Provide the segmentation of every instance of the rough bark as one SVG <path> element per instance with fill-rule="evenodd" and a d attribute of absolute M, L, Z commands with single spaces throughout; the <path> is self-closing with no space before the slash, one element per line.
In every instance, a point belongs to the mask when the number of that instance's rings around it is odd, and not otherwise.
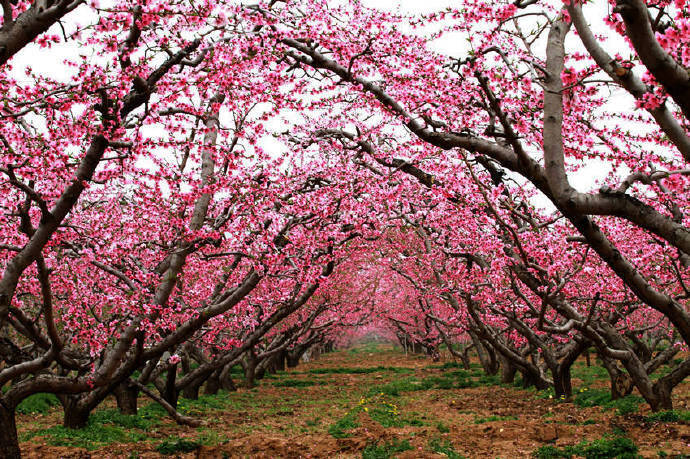
<path fill-rule="evenodd" d="M 510 360 L 502 356 L 499 356 L 501 373 L 501 382 L 505 384 L 509 384 L 514 382 L 515 374 L 516 376 L 517 369 Z M 465 366 L 466 369 L 469 369 L 469 361 Z"/>
<path fill-rule="evenodd" d="M 117 405 L 121 413 L 127 415 L 137 415 L 137 401 L 139 390 L 134 386 L 129 385 L 127 382 L 123 382 L 115 388 L 113 392 L 116 399 Z"/>
<path fill-rule="evenodd" d="M 13 407 L 7 407 L 0 401 L 0 459 L 18 459 L 21 457 L 17 433 L 15 415 L 15 411 Z"/>

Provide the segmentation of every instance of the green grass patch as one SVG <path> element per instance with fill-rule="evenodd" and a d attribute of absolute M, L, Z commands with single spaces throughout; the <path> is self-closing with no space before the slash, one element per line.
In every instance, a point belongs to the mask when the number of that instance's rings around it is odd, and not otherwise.
<path fill-rule="evenodd" d="M 139 415 L 126 415 L 122 414 L 116 409 L 105 409 L 93 412 L 90 418 L 90 422 L 97 424 L 110 424 L 119 426 L 128 429 L 139 429 L 144 430 L 149 428 L 158 423 L 158 417 L 153 418 Z"/>
<path fill-rule="evenodd" d="M 441 440 L 440 438 L 436 438 L 429 441 L 429 448 L 434 452 L 438 454 L 444 455 L 450 459 L 464 459 L 464 456 L 462 456 L 455 451 L 453 446 L 451 442 L 447 440 Z"/>
<path fill-rule="evenodd" d="M 316 385 L 323 385 L 327 383 L 324 381 L 318 381 L 307 379 L 297 379 L 287 378 L 271 383 L 275 387 L 308 387 Z"/>
<path fill-rule="evenodd" d="M 23 400 L 17 407 L 16 412 L 22 414 L 27 414 L 44 413 L 48 412 L 51 408 L 60 404 L 59 400 L 54 394 L 46 393 L 38 393 L 30 396 Z"/>
<path fill-rule="evenodd" d="M 645 401 L 640 396 L 631 395 L 615 400 L 611 400 L 611 395 L 609 391 L 594 389 L 590 389 L 584 388 L 577 392 L 574 401 L 577 406 L 586 407 L 600 406 L 606 409 L 616 409 L 618 415 L 623 415 L 633 413 L 639 410 L 639 405 Z"/>
<path fill-rule="evenodd" d="M 350 412 L 337 421 L 328 428 L 328 433 L 335 438 L 346 438 L 352 435 L 346 431 L 360 427 L 356 419 L 359 410 L 354 411 Z"/>
<path fill-rule="evenodd" d="M 43 437 L 48 444 L 55 446 L 62 446 L 84 448 L 88 450 L 94 450 L 113 443 L 131 443 L 145 440 L 148 436 L 143 432 L 139 432 L 125 431 L 122 427 L 108 424 L 99 424 L 91 422 L 83 429 L 70 429 L 63 426 L 53 426 L 49 428 L 31 432 L 30 434 L 22 436 L 21 440 L 24 441 L 36 437 Z"/>
<path fill-rule="evenodd" d="M 362 450 L 362 459 L 389 459 L 393 454 L 411 450 L 413 449 L 408 440 L 395 440 L 389 443 L 369 445 Z"/>
<path fill-rule="evenodd" d="M 207 394 L 199 396 L 197 400 L 183 398 L 181 397 L 178 401 L 178 409 L 182 414 L 191 415 L 198 415 L 211 410 L 221 410 L 227 408 L 231 403 L 226 392 L 220 391 L 216 394 L 211 395 Z"/>
<path fill-rule="evenodd" d="M 662 411 L 650 414 L 651 415 L 646 416 L 646 422 L 690 422 L 690 410 L 671 410 L 669 411 Z"/>
<path fill-rule="evenodd" d="M 546 445 L 539 448 L 533 452 L 533 457 L 537 459 L 569 459 L 574 456 L 583 457 L 586 459 L 637 459 L 642 457 L 637 454 L 638 448 L 631 439 L 624 437 L 605 437 L 600 439 L 589 442 L 582 442 L 576 445 L 560 448 L 550 445 Z"/>
<path fill-rule="evenodd" d="M 583 385 L 588 386 L 597 381 L 609 379 L 608 373 L 604 367 L 595 365 L 588 367 L 583 363 L 577 363 L 571 368 L 572 377 L 582 381 Z"/>
<path fill-rule="evenodd" d="M 436 424 L 437 430 L 441 433 L 449 433 L 450 431 L 450 427 L 449 427 L 445 424 L 443 422 L 439 422 Z"/>

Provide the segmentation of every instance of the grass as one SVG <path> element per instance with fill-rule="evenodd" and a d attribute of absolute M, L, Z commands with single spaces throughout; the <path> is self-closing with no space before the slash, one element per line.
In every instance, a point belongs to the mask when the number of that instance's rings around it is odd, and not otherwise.
<path fill-rule="evenodd" d="M 395 440 L 384 444 L 377 444 L 367 445 L 362 452 L 362 459 L 389 459 L 393 454 L 411 450 L 413 449 L 408 440 Z"/>
<path fill-rule="evenodd" d="M 207 394 L 201 395 L 195 400 L 183 398 L 181 397 L 178 401 L 178 411 L 186 415 L 199 415 L 211 410 L 222 410 L 230 406 L 232 402 L 230 400 L 226 392 L 220 391 L 216 394 L 211 395 Z"/>
<path fill-rule="evenodd" d="M 60 404 L 59 400 L 54 394 L 44 393 L 38 393 L 30 396 L 23 400 L 17 407 L 16 412 L 20 414 L 29 414 L 44 413 L 48 412 L 51 408 Z"/>
<path fill-rule="evenodd" d="M 429 448 L 434 452 L 438 454 L 444 455 L 450 459 L 464 459 L 464 457 L 457 453 L 454 449 L 453 445 L 447 440 L 442 440 L 439 438 L 435 438 L 429 441 Z"/>
<path fill-rule="evenodd" d="M 318 381 L 306 379 L 293 379 L 287 378 L 271 383 L 275 387 L 309 387 L 315 385 L 324 385 L 327 383 L 324 381 Z"/>
<path fill-rule="evenodd" d="M 334 437 L 339 439 L 346 438 L 352 435 L 346 431 L 360 427 L 356 420 L 357 412 L 350 412 L 337 421 L 328 428 L 328 433 Z"/>
<path fill-rule="evenodd" d="M 442 422 L 438 422 L 436 425 L 437 430 L 441 433 L 449 433 L 451 429 L 447 425 Z"/>
<path fill-rule="evenodd" d="M 580 407 L 587 407 L 600 406 L 606 409 L 616 409 L 618 415 L 624 415 L 636 412 L 644 401 L 640 396 L 631 395 L 612 401 L 610 392 L 605 390 L 589 389 L 584 388 L 578 391 L 573 402 Z"/>
<path fill-rule="evenodd" d="M 638 448 L 631 439 L 624 437 L 605 437 L 591 442 L 582 442 L 576 445 L 560 448 L 550 445 L 546 445 L 539 448 L 533 452 L 533 457 L 537 459 L 569 459 L 574 456 L 583 457 L 586 459 L 637 459 L 642 457 L 637 454 Z"/>
<path fill-rule="evenodd" d="M 95 411 L 90 417 L 90 422 L 96 424 L 110 424 L 125 428 L 126 429 L 137 429 L 146 430 L 157 424 L 159 417 L 147 417 L 139 415 L 126 415 L 122 414 L 116 409 L 106 409 Z"/>
<path fill-rule="evenodd" d="M 571 368 L 572 377 L 581 380 L 584 386 L 589 386 L 596 381 L 609 379 L 608 373 L 603 366 L 595 365 L 588 367 L 583 363 L 577 363 Z"/>
<path fill-rule="evenodd" d="M 690 423 L 690 410 L 672 410 L 668 411 L 662 411 L 650 414 L 645 418 L 647 422 L 685 422 Z"/>
<path fill-rule="evenodd" d="M 64 446 L 84 448 L 88 450 L 94 450 L 113 443 L 132 443 L 142 441 L 147 438 L 147 434 L 143 432 L 126 431 L 122 426 L 90 422 L 84 429 L 70 429 L 60 425 L 32 432 L 28 435 L 22 436 L 22 440 L 27 440 L 34 437 L 44 437 L 47 443 L 56 446 Z"/>

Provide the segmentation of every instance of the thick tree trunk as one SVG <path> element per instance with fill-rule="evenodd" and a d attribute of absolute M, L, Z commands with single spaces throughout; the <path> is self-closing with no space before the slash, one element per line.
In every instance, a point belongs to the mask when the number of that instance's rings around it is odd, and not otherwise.
<path fill-rule="evenodd" d="M 84 406 L 83 404 L 79 403 L 79 398 L 66 396 L 62 401 L 63 409 L 64 413 L 63 422 L 64 427 L 75 429 L 80 429 L 86 427 L 91 411 L 91 407 Z"/>
<path fill-rule="evenodd" d="M 117 386 L 113 392 L 116 399 L 117 405 L 121 413 L 127 415 L 137 415 L 137 401 L 139 390 L 134 386 L 130 386 L 126 381 Z"/>
<path fill-rule="evenodd" d="M 515 376 L 517 369 L 508 359 L 502 356 L 499 356 L 500 361 L 501 377 L 501 382 L 505 384 L 509 384 L 514 382 Z M 469 363 L 465 368 L 469 369 Z"/>
<path fill-rule="evenodd" d="M 223 368 L 220 374 L 220 383 L 221 389 L 228 391 L 236 391 L 237 388 L 232 379 L 231 374 L 231 370 L 233 365 L 229 364 Z"/>
<path fill-rule="evenodd" d="M 278 353 L 277 354 L 274 359 L 274 363 L 276 371 L 285 371 L 286 369 L 286 351 L 282 351 Z"/>
<path fill-rule="evenodd" d="M 287 364 L 288 368 L 294 368 L 298 366 L 300 358 L 301 358 L 301 354 L 289 353 L 287 356 Z"/>
<path fill-rule="evenodd" d="M 198 400 L 200 387 L 201 385 L 195 382 L 192 382 L 184 387 L 182 390 L 182 396 L 187 399 L 194 400 Z"/>
<path fill-rule="evenodd" d="M 0 459 L 18 459 L 21 457 L 17 433 L 14 408 L 7 408 L 0 400 Z"/>
<path fill-rule="evenodd" d="M 601 359 L 603 365 L 609 374 L 611 387 L 611 398 L 614 400 L 624 397 L 632 392 L 633 388 L 633 382 L 629 374 L 619 368 L 615 361 L 605 357 Z"/>
<path fill-rule="evenodd" d="M 220 377 L 221 373 L 221 370 L 217 370 L 212 374 L 210 378 L 206 381 L 204 389 L 204 393 L 208 395 L 214 395 L 218 393 L 221 387 Z"/>
<path fill-rule="evenodd" d="M 652 411 L 657 412 L 655 411 L 671 410 L 673 409 L 672 396 L 671 398 L 672 391 L 672 387 L 664 384 L 655 384 L 653 391 L 657 399 L 652 401 L 647 400 L 650 404 Z"/>

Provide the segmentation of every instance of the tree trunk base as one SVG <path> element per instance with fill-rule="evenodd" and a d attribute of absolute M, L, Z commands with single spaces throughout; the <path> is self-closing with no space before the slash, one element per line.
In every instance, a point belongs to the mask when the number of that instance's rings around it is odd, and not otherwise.
<path fill-rule="evenodd" d="M 18 440 L 16 427 L 15 414 L 14 410 L 6 409 L 0 402 L 0 459 L 20 459 L 21 455 Z"/>

